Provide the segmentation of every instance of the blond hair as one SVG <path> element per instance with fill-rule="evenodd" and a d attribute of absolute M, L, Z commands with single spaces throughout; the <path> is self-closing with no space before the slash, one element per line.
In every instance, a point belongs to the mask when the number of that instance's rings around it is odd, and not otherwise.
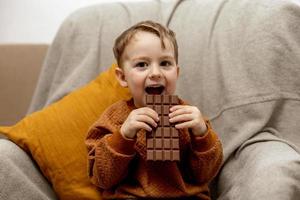
<path fill-rule="evenodd" d="M 164 39 L 168 39 L 172 44 L 174 48 L 174 52 L 176 63 L 177 65 L 178 61 L 178 47 L 176 39 L 175 34 L 172 30 L 158 23 L 151 21 L 143 21 L 136 24 L 123 32 L 115 41 L 115 43 L 113 49 L 114 55 L 117 61 L 118 66 L 122 68 L 122 56 L 124 52 L 125 47 L 126 47 L 132 38 L 137 32 L 141 31 L 153 33 L 159 37 L 161 42 L 162 48 L 165 49 L 165 44 Z"/>

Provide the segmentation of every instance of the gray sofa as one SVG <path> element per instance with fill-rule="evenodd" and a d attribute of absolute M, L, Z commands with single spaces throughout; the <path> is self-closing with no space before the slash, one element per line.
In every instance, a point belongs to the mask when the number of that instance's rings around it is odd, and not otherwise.
<path fill-rule="evenodd" d="M 211 121 L 213 126 L 220 136 L 224 149 L 224 158 L 223 167 L 211 186 L 214 199 L 223 200 L 250 200 L 254 199 L 293 200 L 299 199 L 300 193 L 300 122 L 300 47 L 300 0 L 185 0 L 171 1 L 146 1 L 127 3 L 113 3 L 101 4 L 81 9 L 75 12 L 65 20 L 47 54 L 28 113 L 36 111 L 57 101 L 70 92 L 90 81 L 114 62 L 112 51 L 113 42 L 116 36 L 129 26 L 141 20 L 152 19 L 167 25 L 176 32 L 179 48 L 179 64 L 181 69 L 177 92 L 182 97 L 198 107 Z M 33 162 L 18 146 L 6 139 L 0 139 L 0 199 L 55 199 L 55 193 Z"/>

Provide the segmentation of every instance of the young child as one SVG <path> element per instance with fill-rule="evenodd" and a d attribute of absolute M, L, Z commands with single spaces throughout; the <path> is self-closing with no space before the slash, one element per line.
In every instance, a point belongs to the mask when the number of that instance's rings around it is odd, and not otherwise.
<path fill-rule="evenodd" d="M 114 52 L 119 67 L 116 70 L 116 76 L 121 86 L 129 88 L 133 98 L 128 101 L 120 101 L 109 107 L 89 130 L 86 141 L 88 150 L 89 176 L 92 182 L 101 189 L 103 199 L 171 199 L 210 199 L 208 184 L 216 175 L 221 165 L 223 155 L 220 141 L 212 129 L 208 121 L 204 119 L 198 108 L 182 103 L 170 108 L 169 121 L 176 124 L 175 128 L 179 130 L 180 152 L 180 161 L 146 161 L 146 133 L 157 127 L 159 118 L 157 112 L 145 106 L 145 94 L 174 94 L 179 73 L 178 60 L 178 49 L 174 32 L 160 24 L 150 21 L 144 21 L 133 26 L 121 34 L 115 41 Z"/>

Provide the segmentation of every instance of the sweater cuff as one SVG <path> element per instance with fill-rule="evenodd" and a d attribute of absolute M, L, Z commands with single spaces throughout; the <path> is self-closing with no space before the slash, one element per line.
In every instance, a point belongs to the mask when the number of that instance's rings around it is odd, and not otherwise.
<path fill-rule="evenodd" d="M 119 131 L 118 132 L 114 132 L 109 138 L 108 136 L 108 145 L 113 149 L 119 153 L 127 155 L 131 155 L 135 153 L 135 149 L 134 148 L 136 141 L 136 139 L 128 139 L 123 137 Z"/>
<path fill-rule="evenodd" d="M 206 122 L 207 130 L 205 134 L 201 136 L 196 136 L 193 134 L 189 134 L 191 135 L 191 139 L 192 147 L 195 151 L 201 152 L 205 152 L 209 150 L 215 145 L 216 141 L 216 135 L 213 130 L 208 120 L 204 121 Z"/>

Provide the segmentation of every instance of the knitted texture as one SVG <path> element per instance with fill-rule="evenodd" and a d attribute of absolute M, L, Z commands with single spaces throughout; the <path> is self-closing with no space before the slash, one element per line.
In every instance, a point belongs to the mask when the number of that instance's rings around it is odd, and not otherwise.
<path fill-rule="evenodd" d="M 209 123 L 207 123 L 208 129 L 204 136 L 198 137 L 191 137 L 187 129 L 179 130 L 180 150 L 181 162 L 163 161 L 146 161 L 146 143 L 145 136 L 146 132 L 142 130 L 137 133 L 137 138 L 133 140 L 126 139 L 122 137 L 119 131 L 121 126 L 131 111 L 135 108 L 132 100 L 128 101 L 119 101 L 108 108 L 94 125 L 89 130 L 86 141 L 88 152 L 89 173 L 91 181 L 98 186 L 102 193 L 103 198 L 132 198 L 136 197 L 149 198 L 173 198 L 194 196 L 198 199 L 210 199 L 209 194 L 208 184 L 217 173 L 221 165 L 223 155 L 221 144 L 216 134 L 212 129 Z"/>

